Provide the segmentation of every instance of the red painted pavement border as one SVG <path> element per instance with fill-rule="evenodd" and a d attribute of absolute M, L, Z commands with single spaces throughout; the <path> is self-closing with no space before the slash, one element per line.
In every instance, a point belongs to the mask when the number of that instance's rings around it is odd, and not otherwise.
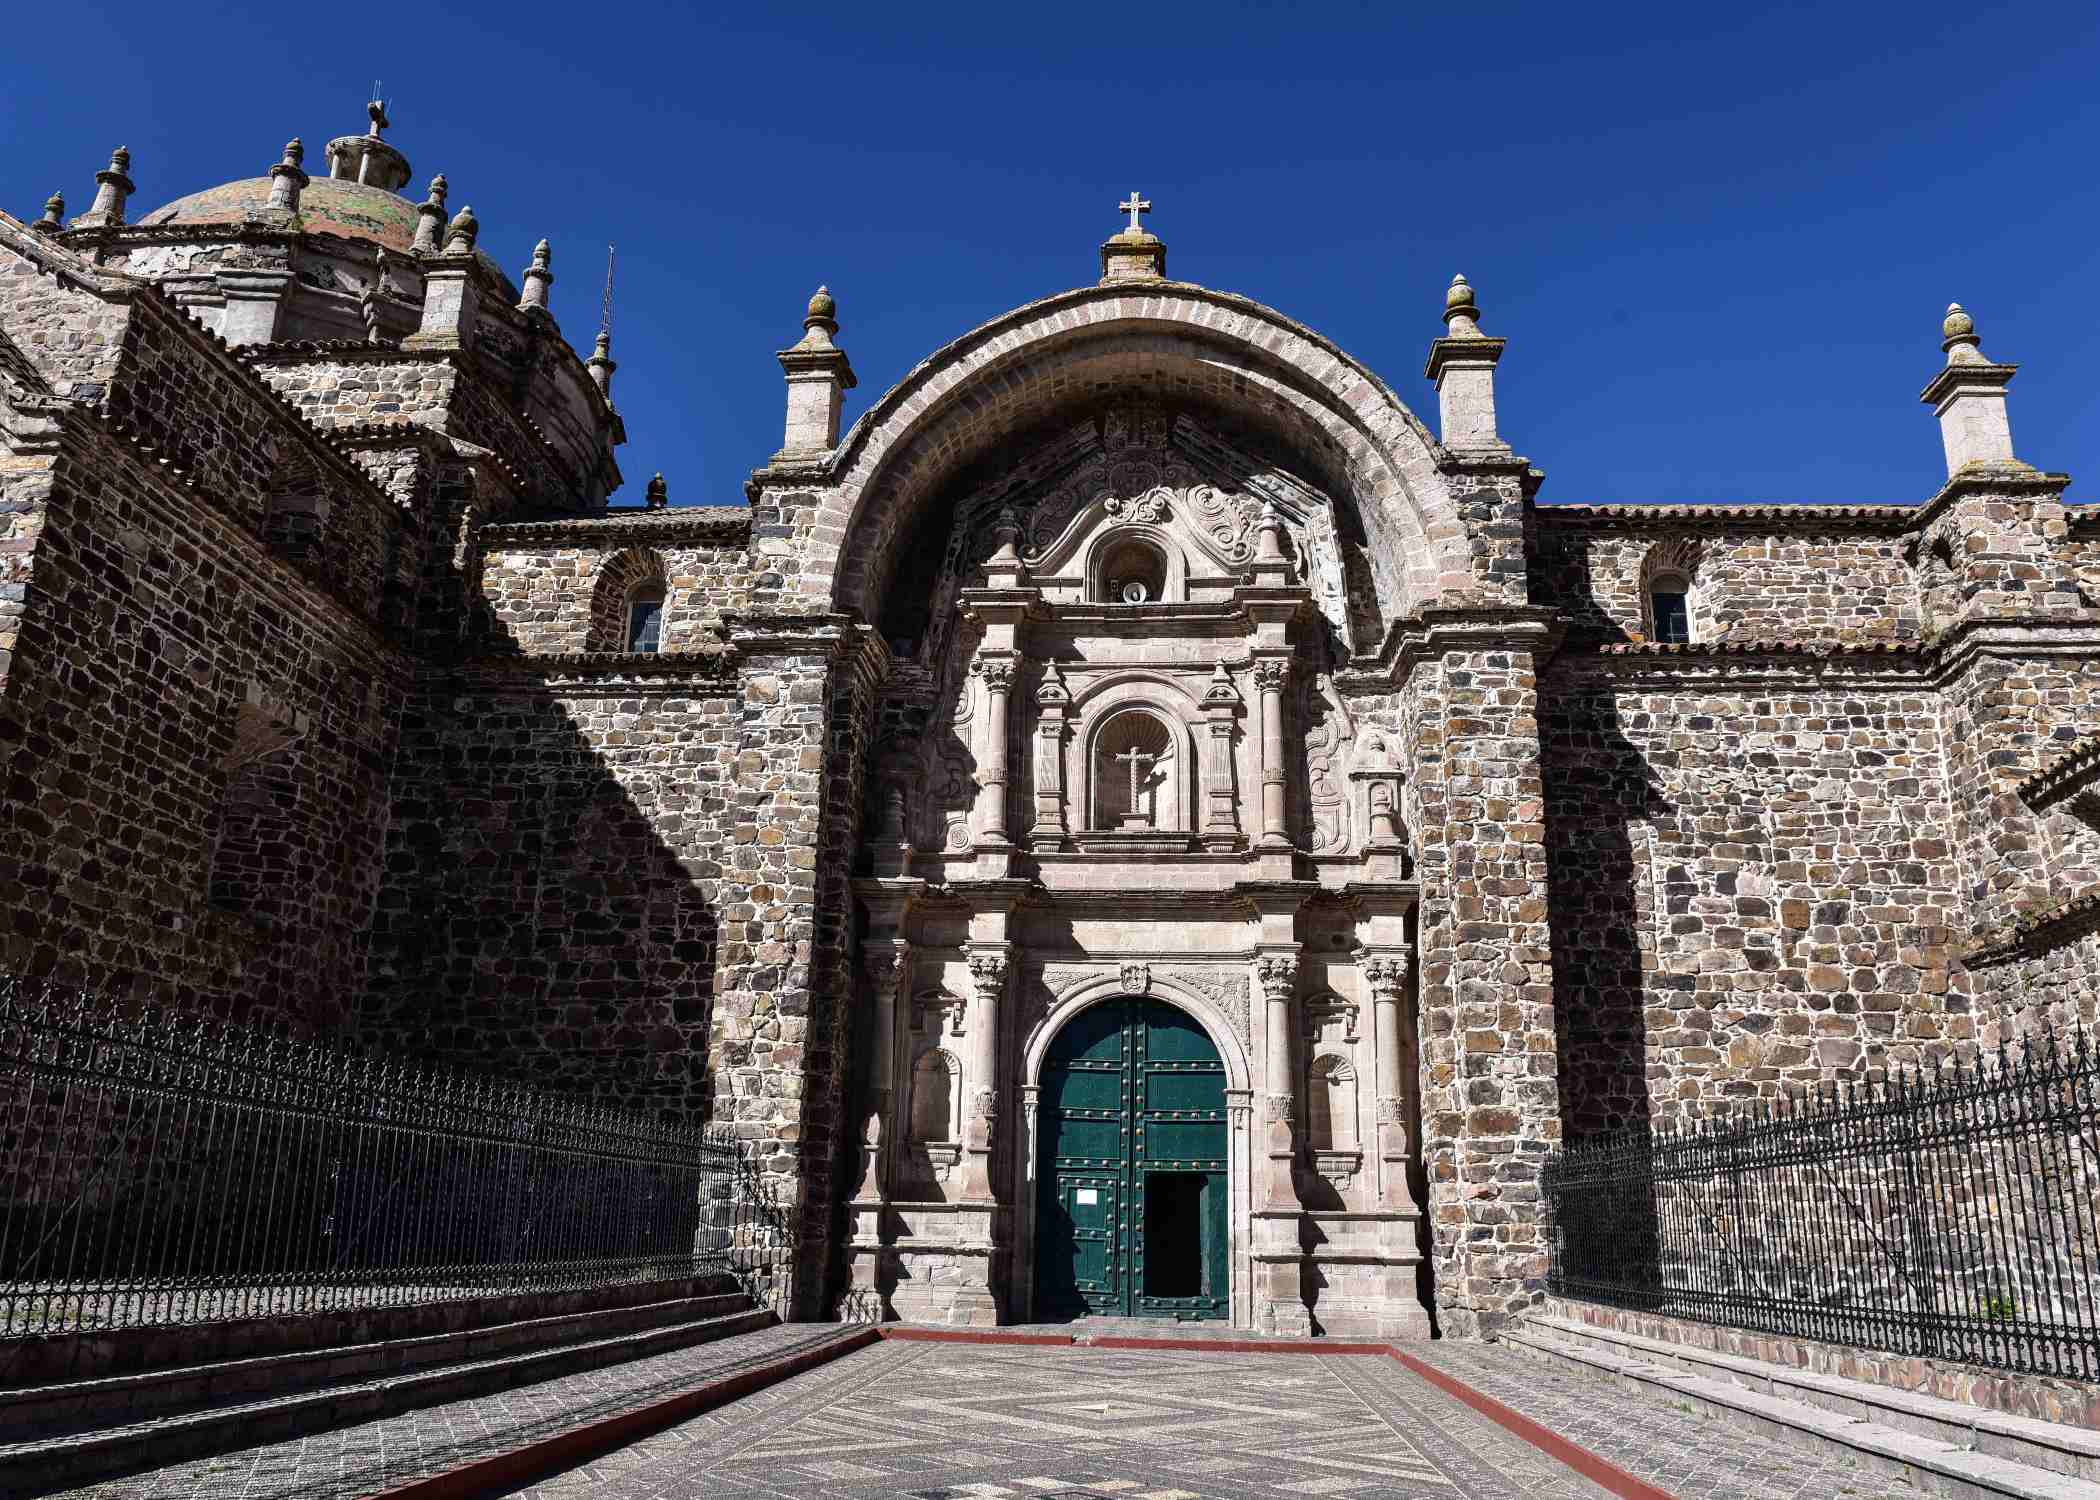
<path fill-rule="evenodd" d="M 879 1336 L 872 1327 L 814 1348 L 721 1378 L 661 1400 L 544 1438 L 495 1456 L 375 1494 L 369 1500 L 472 1500 L 502 1486 L 514 1486 L 555 1470 L 572 1467 L 613 1448 L 629 1443 L 875 1343 Z"/>
<path fill-rule="evenodd" d="M 1467 1405 L 1623 1500 L 1676 1500 L 1669 1493 L 1634 1476 L 1601 1457 L 1578 1446 L 1535 1421 L 1395 1347 L 1389 1351 L 1396 1360 L 1413 1373 Z"/>

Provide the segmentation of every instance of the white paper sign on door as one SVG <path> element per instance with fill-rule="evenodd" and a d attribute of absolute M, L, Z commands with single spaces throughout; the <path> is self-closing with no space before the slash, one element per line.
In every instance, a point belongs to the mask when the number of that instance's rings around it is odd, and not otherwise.
<path fill-rule="evenodd" d="M 1075 1205 L 1098 1205 L 1099 1199 L 1098 1189 L 1088 1188 L 1080 1188 L 1075 1191 Z"/>

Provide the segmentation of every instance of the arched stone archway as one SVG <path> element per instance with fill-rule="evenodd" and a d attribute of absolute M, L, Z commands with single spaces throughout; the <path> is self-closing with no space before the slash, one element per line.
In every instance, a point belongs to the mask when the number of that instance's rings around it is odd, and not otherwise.
<path fill-rule="evenodd" d="M 1379 610 L 1389 623 L 1437 597 L 1471 592 L 1480 572 L 1435 439 L 1382 381 L 1319 334 L 1252 300 L 1185 284 L 1162 284 L 1135 296 L 1128 287 L 1088 287 L 1043 300 L 993 320 L 936 352 L 874 405 L 826 458 L 809 521 L 804 562 L 794 587 L 808 603 L 872 615 L 917 520 L 996 449 L 1108 399 L 1157 400 L 1229 416 L 1291 458 L 1348 508 L 1376 565 Z"/>

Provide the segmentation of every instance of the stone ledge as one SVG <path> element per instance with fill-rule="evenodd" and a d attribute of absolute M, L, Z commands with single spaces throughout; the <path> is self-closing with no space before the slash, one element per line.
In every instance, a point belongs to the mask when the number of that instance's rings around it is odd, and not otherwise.
<path fill-rule="evenodd" d="M 1592 1329 L 1658 1347 L 1667 1345 L 1769 1370 L 1773 1376 L 1812 1374 L 1863 1386 L 2031 1421 L 2078 1424 L 2100 1429 L 2100 1385 L 2049 1377 L 2020 1375 L 1976 1366 L 1746 1330 L 1549 1296 L 1530 1317 Z M 2095 1457 L 2100 1457 L 2100 1435 L 2093 1439 Z"/>

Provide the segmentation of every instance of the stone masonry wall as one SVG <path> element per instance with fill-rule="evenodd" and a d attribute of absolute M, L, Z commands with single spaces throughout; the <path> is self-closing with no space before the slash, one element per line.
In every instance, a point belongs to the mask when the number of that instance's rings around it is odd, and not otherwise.
<path fill-rule="evenodd" d="M 1922 628 L 1917 582 L 1906 556 L 1905 518 L 1916 514 L 1891 507 L 1887 517 L 1817 530 L 1768 522 L 1717 525 L 1682 507 L 1666 507 L 1670 520 L 1616 519 L 1636 507 L 1542 507 L 1536 509 L 1537 550 L 1532 578 L 1532 600 L 1567 611 L 1574 630 L 1627 639 L 1644 639 L 1648 629 L 1642 567 L 1658 551 L 1690 562 L 1693 640 L 1776 639 L 1844 641 L 1917 639 Z"/>
<path fill-rule="evenodd" d="M 731 800 L 741 729 L 735 681 L 693 670 L 657 678 L 607 673 L 558 685 L 496 665 L 437 677 L 412 700 L 404 717 L 387 844 L 387 880 L 374 923 L 371 994 L 361 1026 L 371 1041 L 567 1086 L 675 1120 L 700 1120 L 714 1114 L 717 1084 L 708 1046 L 712 989 L 723 951 L 739 952 L 754 882 L 737 864 Z"/>
<path fill-rule="evenodd" d="M 1535 672 L 1529 648 L 1484 646 L 1446 649 L 1415 667 L 1395 706 L 1412 762 L 1410 805 L 1420 888 L 1418 962 L 1423 1140 L 1438 1305 L 1444 1333 L 1463 1337 L 1485 1332 L 1528 1303 L 1546 1273 L 1538 1173 L 1560 1134 L 1555 1085 L 1552 955 Z"/>
<path fill-rule="evenodd" d="M 241 520 L 216 510 L 82 418 L 59 463 L 35 552 L 14 664 L 0 701 L 0 755 L 11 771 L 0 799 L 0 906 L 10 914 L 0 964 L 118 990 L 134 984 L 180 1001 L 202 1000 L 329 1025 L 364 984 L 363 932 L 378 883 L 380 842 L 404 663 L 356 617 L 264 550 Z M 214 854 L 229 817 L 227 791 L 255 740 L 295 769 L 296 797 L 271 809 L 269 826 L 242 836 L 258 851 L 268 844 L 270 914 L 213 895 Z"/>
<path fill-rule="evenodd" d="M 674 653 L 716 642 L 722 617 L 748 607 L 750 562 L 739 527 L 715 525 L 721 536 L 693 536 L 707 524 L 628 525 L 623 517 L 602 521 L 496 528 L 482 536 L 482 593 L 493 630 L 531 655 L 626 650 L 624 597 L 627 581 L 653 577 L 665 590 L 661 650 Z M 540 541 L 539 534 L 572 531 L 583 535 Z"/>
<path fill-rule="evenodd" d="M 1917 1059 L 1974 1033 L 1967 985 L 1954 956 L 1960 908 L 1936 694 L 1924 680 L 1831 681 L 1801 665 L 1663 656 L 1639 666 L 1568 651 L 1546 676 L 1541 702 L 1563 1112 L 1571 1138 L 1634 1123 L 1710 1114 L 1808 1082 Z"/>

